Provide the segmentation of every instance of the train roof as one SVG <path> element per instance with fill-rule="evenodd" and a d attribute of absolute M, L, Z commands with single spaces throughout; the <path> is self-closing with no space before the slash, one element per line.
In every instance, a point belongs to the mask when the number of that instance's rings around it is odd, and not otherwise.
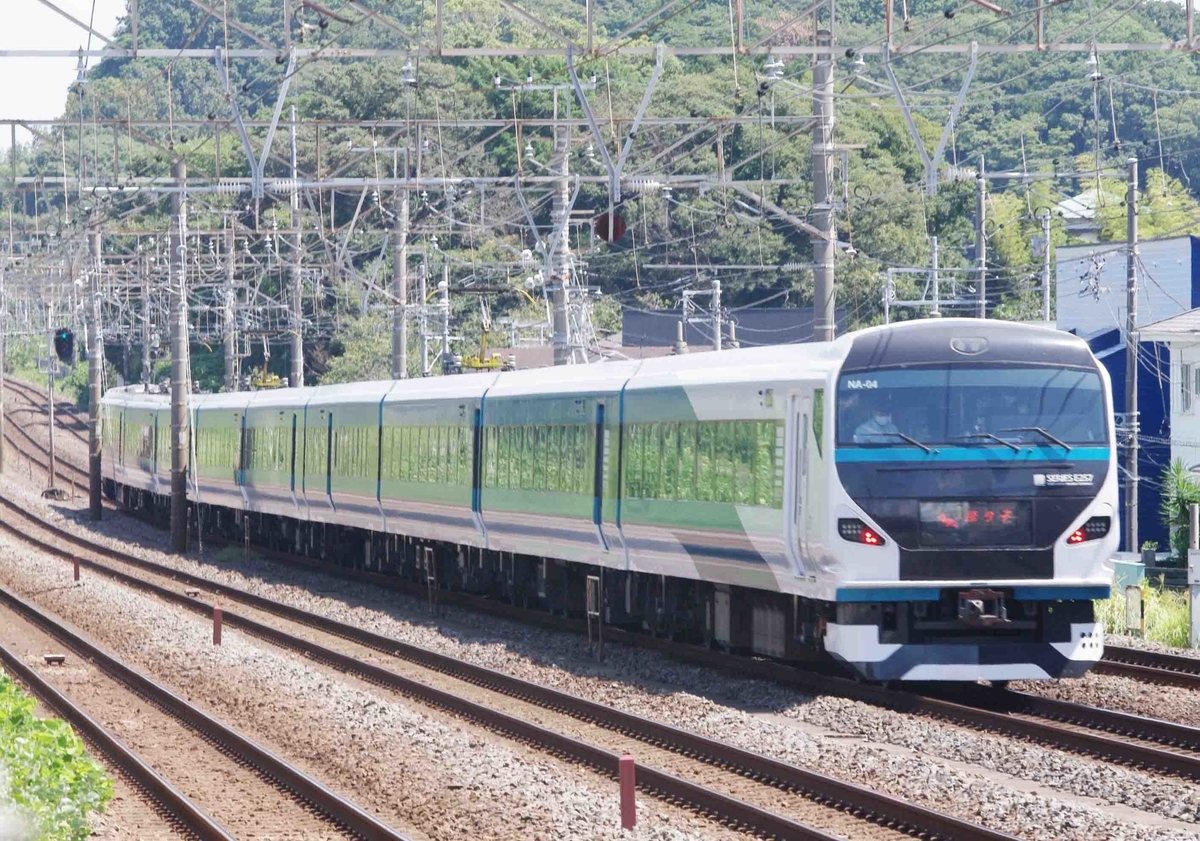
<path fill-rule="evenodd" d="M 477 399 L 486 392 L 491 396 L 549 395 L 570 392 L 612 392 L 626 386 L 637 389 L 677 385 L 740 383 L 751 377 L 766 380 L 791 380 L 824 377 L 835 367 L 864 368 L 946 361 L 1061 363 L 1091 367 L 1097 364 L 1083 339 L 1050 327 L 1008 321 L 965 318 L 915 320 L 867 328 L 844 334 L 831 343 L 806 343 L 704 352 L 639 360 L 611 360 L 585 365 L 543 368 L 501 373 L 487 372 L 438 377 L 360 382 L 290 389 L 194 396 L 194 408 L 299 408 L 349 402 L 402 402 L 447 399 Z M 169 405 L 169 394 L 145 393 L 141 385 L 109 390 L 105 397 L 135 407 L 161 409 Z"/>

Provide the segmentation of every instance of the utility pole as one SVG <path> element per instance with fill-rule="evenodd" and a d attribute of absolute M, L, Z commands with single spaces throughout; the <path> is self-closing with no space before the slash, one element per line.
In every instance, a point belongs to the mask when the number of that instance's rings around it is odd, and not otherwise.
<path fill-rule="evenodd" d="M 54 345 L 54 332 L 53 323 L 54 301 L 50 300 L 47 310 L 47 324 L 48 346 L 47 368 L 48 386 L 47 390 L 48 400 L 48 425 L 49 463 L 48 467 L 49 479 L 48 489 L 53 493 L 56 486 L 55 410 L 54 391 L 55 374 L 58 367 L 57 356 Z"/>
<path fill-rule="evenodd" d="M 817 119 L 813 127 L 812 144 L 813 190 L 813 224 L 822 234 L 812 238 L 814 266 L 815 341 L 833 341 L 836 329 L 834 260 L 836 248 L 836 233 L 833 209 L 833 136 L 834 118 L 832 36 L 830 30 L 817 30 L 817 46 L 823 48 L 815 57 L 813 81 L 813 114 Z"/>
<path fill-rule="evenodd" d="M 391 374 L 393 379 L 407 379 L 407 350 L 408 334 L 407 311 L 408 287 L 408 245 L 409 211 L 408 190 L 399 190 L 395 198 L 396 224 L 393 233 L 393 299 Z M 408 170 L 406 162 L 406 175 Z"/>
<path fill-rule="evenodd" d="M 1138 160 L 1131 157 L 1128 162 L 1127 208 L 1127 303 L 1125 396 L 1126 432 L 1129 437 L 1126 454 L 1127 466 L 1125 543 L 1126 551 L 1138 552 L 1138 501 L 1139 479 L 1138 455 L 1139 449 L 1138 434 L 1140 430 L 1138 403 L 1137 275 L 1138 243 Z"/>
<path fill-rule="evenodd" d="M 178 553 L 186 552 L 188 543 L 186 490 L 187 482 L 187 454 L 186 443 L 188 431 L 187 405 L 189 372 L 187 366 L 188 321 L 185 276 L 186 259 L 184 254 L 187 207 L 183 191 L 187 176 L 186 163 L 178 159 L 173 166 L 173 176 L 177 190 L 171 194 L 171 231 L 169 243 L 170 290 L 171 382 L 170 408 L 171 412 L 171 480 L 170 525 L 171 549 Z"/>
<path fill-rule="evenodd" d="M 938 238 L 935 236 L 931 236 L 931 276 L 932 296 L 933 304 L 930 313 L 930 317 L 936 318 L 941 317 L 940 304 L 939 252 Z"/>
<path fill-rule="evenodd" d="M 427 376 L 430 370 L 429 353 L 428 320 L 426 301 L 428 296 L 427 284 L 428 278 L 428 248 L 425 259 L 421 265 L 419 285 L 419 293 L 421 304 L 419 311 L 422 366 L 422 377 Z"/>
<path fill-rule="evenodd" d="M 443 252 L 442 273 L 442 279 L 438 285 L 441 295 L 441 302 L 440 306 L 442 319 L 441 338 L 441 349 L 442 369 L 443 375 L 453 369 L 450 348 L 450 307 L 448 259 Z"/>
<path fill-rule="evenodd" d="M 225 272 L 223 341 L 224 349 L 224 390 L 228 393 L 238 392 L 239 388 L 238 341 L 237 328 L 237 295 L 235 285 L 236 253 L 236 239 L 234 229 L 235 220 L 231 216 L 224 237 L 225 261 Z"/>
<path fill-rule="evenodd" d="M 140 255 L 138 264 L 140 277 L 142 360 L 142 370 L 141 377 L 144 390 L 148 391 L 153 379 L 151 344 L 150 278 L 145 263 L 145 257 Z"/>
<path fill-rule="evenodd" d="M 291 294 L 291 370 L 288 384 L 293 388 L 302 387 L 304 383 L 303 370 L 304 363 L 302 309 L 302 255 L 301 210 L 298 186 L 296 119 L 296 109 L 292 105 L 290 126 L 292 186 L 291 195 L 291 223 L 293 230 L 292 239 Z"/>
<path fill-rule="evenodd" d="M 1051 215 L 1049 209 L 1041 217 L 1044 247 L 1042 270 L 1042 315 L 1043 321 L 1048 323 L 1051 318 L 1051 298 L 1050 294 L 1051 274 Z"/>
<path fill-rule="evenodd" d="M 712 281 L 711 308 L 711 314 L 713 337 L 713 351 L 719 351 L 722 349 L 722 329 L 721 306 L 721 285 L 719 279 L 714 277 Z"/>
<path fill-rule="evenodd" d="M 547 280 L 552 303 L 553 359 L 555 366 L 569 364 L 572 360 L 568 319 L 568 290 L 570 273 L 568 212 L 569 196 L 569 128 L 556 123 L 554 129 L 553 153 L 550 167 L 552 174 L 561 177 L 555 184 L 552 199 L 552 228 L 550 240 L 553 246 L 550 258 L 550 276 Z M 557 91 L 554 98 L 557 105 Z"/>
<path fill-rule="evenodd" d="M 103 360 L 103 349 L 101 315 L 101 286 L 100 282 L 102 263 L 101 234 L 98 226 L 93 225 L 89 233 L 89 248 L 90 256 L 87 317 L 89 421 L 89 520 L 97 521 L 101 520 L 101 461 L 102 457 L 101 440 L 101 383 Z"/>
<path fill-rule="evenodd" d="M 979 172 L 977 180 L 976 236 L 978 308 L 977 314 L 979 318 L 987 318 L 986 282 L 987 262 L 987 247 L 985 230 L 987 185 L 984 170 L 984 159 L 981 154 Z"/>
<path fill-rule="evenodd" d="M 6 293 L 6 282 L 7 266 L 2 266 L 0 270 L 0 473 L 3 473 L 5 466 L 6 409 L 4 397 L 8 316 Z"/>

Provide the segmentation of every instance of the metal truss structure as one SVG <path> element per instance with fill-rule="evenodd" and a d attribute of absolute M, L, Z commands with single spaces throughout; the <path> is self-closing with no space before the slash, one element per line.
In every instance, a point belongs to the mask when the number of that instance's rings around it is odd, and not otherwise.
<path fill-rule="evenodd" d="M 35 223 L 10 230 L 4 309 L 6 335 L 36 334 L 51 298 L 84 328 L 86 272 L 99 271 L 103 341 L 160 353 L 169 332 L 170 227 L 182 235 L 181 274 L 193 342 L 228 345 L 226 387 L 238 388 L 239 362 L 251 343 L 291 341 L 293 349 L 336 332 L 343 310 L 391 312 L 393 331 L 406 335 L 410 320 L 419 325 L 422 344 L 448 344 L 447 302 L 406 282 L 411 258 L 423 285 L 431 271 L 445 271 L 445 292 L 526 272 L 531 253 L 541 260 L 536 287 L 549 313 L 542 333 L 551 337 L 559 363 L 599 358 L 589 301 L 586 251 L 600 246 L 580 235 L 594 219 L 572 211 L 581 187 L 608 195 L 595 212 L 615 210 L 629 191 L 725 191 L 753 204 L 762 216 L 811 236 L 818 284 L 829 284 L 820 305 L 832 312 L 835 261 L 852 247 L 836 239 L 833 159 L 848 150 L 833 143 L 832 75 L 835 49 L 854 59 L 857 76 L 871 57 L 901 107 L 924 165 L 926 188 L 936 191 L 946 146 L 981 57 L 988 54 L 1194 50 L 1193 0 L 1186 0 L 1186 38 L 1176 43 L 1075 43 L 1072 32 L 1046 37 L 1054 0 L 1037 0 L 1033 24 L 1004 42 L 955 41 L 944 19 L 896 24 L 892 0 L 885 0 L 884 38 L 847 47 L 837 42 L 832 8 L 825 3 L 728 0 L 729 30 L 696 29 L 693 42 L 653 43 L 653 35 L 664 22 L 704 12 L 705 0 L 670 0 L 640 19 L 626 20 L 594 0 L 566 4 L 552 19 L 514 0 L 490 0 L 496 27 L 519 34 L 501 46 L 475 47 L 458 34 L 471 13 L 446 0 L 427 0 L 417 12 L 395 0 L 279 0 L 276 32 L 257 31 L 227 13 L 228 4 L 207 0 L 178 0 L 202 16 L 189 42 L 147 44 L 140 27 L 138 0 L 130 0 L 124 36 L 103 35 L 47 0 L 36 0 L 72 22 L 98 45 L 80 49 L 0 51 L 0 57 L 73 57 L 80 61 L 150 61 L 168 76 L 181 61 L 207 64 L 218 74 L 226 97 L 206 116 L 148 114 L 89 102 L 83 81 L 75 114 L 56 120 L 5 119 L 14 147 L 4 190 L 35 212 Z M 736 109 L 724 116 L 656 114 L 651 106 L 667 55 L 767 63 L 746 73 L 771 92 L 782 80 L 782 58 L 811 57 L 827 81 L 814 86 L 812 116 L 771 115 L 772 125 L 792 138 L 811 130 L 814 165 L 822 175 L 808 218 L 790 212 L 769 198 L 770 179 L 735 177 L 767 149 L 719 160 L 713 173 L 681 172 L 669 166 L 674 154 L 742 126 L 761 125 L 761 108 Z M 562 58 L 559 78 L 493 81 L 496 91 L 553 93 L 553 114 L 445 115 L 412 105 L 431 68 L 477 59 L 544 60 Z M 404 59 L 405 116 L 377 120 L 284 118 L 292 81 L 324 62 L 375 61 Z M 896 60 L 959 54 L 969 59 L 936 151 L 926 152 L 893 65 Z M 596 114 L 597 70 L 608 60 L 654 61 L 636 109 Z M 509 263 L 454 265 L 437 251 L 438 236 L 464 235 L 478 241 L 524 239 Z M 507 133 L 525 153 L 516 179 L 479 166 L 483 146 Z M 18 167 L 17 128 L 30 133 L 41 148 L 60 151 L 62 168 L 29 174 Z M 183 195 L 191 218 L 166 219 L 157 204 L 170 194 Z M 63 211 L 46 220 L 36 217 L 39 197 L 62 194 Z M 231 65 L 272 92 L 254 95 L 231 79 Z M 133 144 L 159 153 L 150 170 L 133 168 Z M 550 158 L 542 163 L 533 152 L 532 141 L 550 141 Z M 537 224 L 532 209 L 550 203 L 550 226 Z M 172 161 L 188 159 L 188 177 L 172 177 Z M 813 34 L 805 44 L 790 35 L 800 22 Z M 100 254 L 88 261 L 89 237 L 99 233 Z M 393 356 L 407 355 L 407 340 L 393 343 Z M 316 154 L 297 158 L 297 138 Z M 999 16 L 1012 11 L 974 0 Z M 236 142 L 242 159 L 229 159 Z"/>

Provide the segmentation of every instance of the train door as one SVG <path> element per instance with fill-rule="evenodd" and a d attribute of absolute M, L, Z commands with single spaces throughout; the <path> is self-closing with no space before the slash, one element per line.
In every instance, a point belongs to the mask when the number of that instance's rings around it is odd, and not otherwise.
<path fill-rule="evenodd" d="M 599 545 L 606 553 L 610 547 L 603 528 L 603 501 L 605 490 L 605 481 L 607 469 L 607 430 L 605 422 L 605 405 L 602 400 L 597 403 L 595 418 L 595 441 L 593 487 L 593 523 Z"/>
<path fill-rule="evenodd" d="M 810 390 L 798 390 L 789 394 L 785 419 L 785 449 L 784 504 L 786 552 L 794 574 L 798 576 L 808 575 L 805 562 L 807 537 L 808 469 L 809 426 L 812 409 L 812 394 Z"/>
<path fill-rule="evenodd" d="M 296 492 L 297 445 L 298 423 L 298 417 L 297 413 L 293 411 L 291 419 L 290 444 L 289 488 L 292 501 L 294 506 L 298 507 Z"/>

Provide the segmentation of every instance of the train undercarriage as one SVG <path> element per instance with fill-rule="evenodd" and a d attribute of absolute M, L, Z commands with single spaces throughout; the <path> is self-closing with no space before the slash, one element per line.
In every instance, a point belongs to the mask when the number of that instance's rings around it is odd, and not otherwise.
<path fill-rule="evenodd" d="M 960 592 L 945 589 L 938 601 L 829 603 L 794 595 L 639 572 L 619 571 L 564 561 L 227 508 L 190 504 L 188 534 L 224 543 L 250 546 L 339 568 L 396 577 L 424 593 L 433 603 L 441 591 L 456 591 L 558 616 L 582 619 L 602 615 L 603 625 L 728 651 L 799 663 L 839 664 L 866 679 L 888 681 L 925 670 L 950 668 L 963 657 L 986 675 L 1044 677 L 1081 676 L 1099 656 L 1103 641 L 1095 629 L 1092 601 L 1018 600 L 1011 589 L 989 590 L 991 600 L 980 604 L 985 613 L 964 615 Z M 135 515 L 164 527 L 169 524 L 169 497 L 105 481 L 105 493 Z M 851 649 L 826 651 L 827 641 L 851 632 L 861 635 Z M 891 655 L 859 657 L 852 652 L 885 650 Z"/>
<path fill-rule="evenodd" d="M 795 661 L 830 660 L 820 648 L 821 632 L 834 607 L 795 596 L 653 574 L 621 571 L 551 559 L 316 522 L 223 507 L 191 504 L 189 508 L 189 535 L 196 536 L 199 523 L 203 539 L 235 545 L 247 544 L 275 553 L 308 559 L 340 568 L 395 576 L 429 593 L 432 601 L 440 590 L 454 590 L 556 615 L 583 619 L 602 605 L 604 625 L 729 651 Z M 169 497 L 105 481 L 105 494 L 134 515 L 164 527 L 169 524 Z"/>

